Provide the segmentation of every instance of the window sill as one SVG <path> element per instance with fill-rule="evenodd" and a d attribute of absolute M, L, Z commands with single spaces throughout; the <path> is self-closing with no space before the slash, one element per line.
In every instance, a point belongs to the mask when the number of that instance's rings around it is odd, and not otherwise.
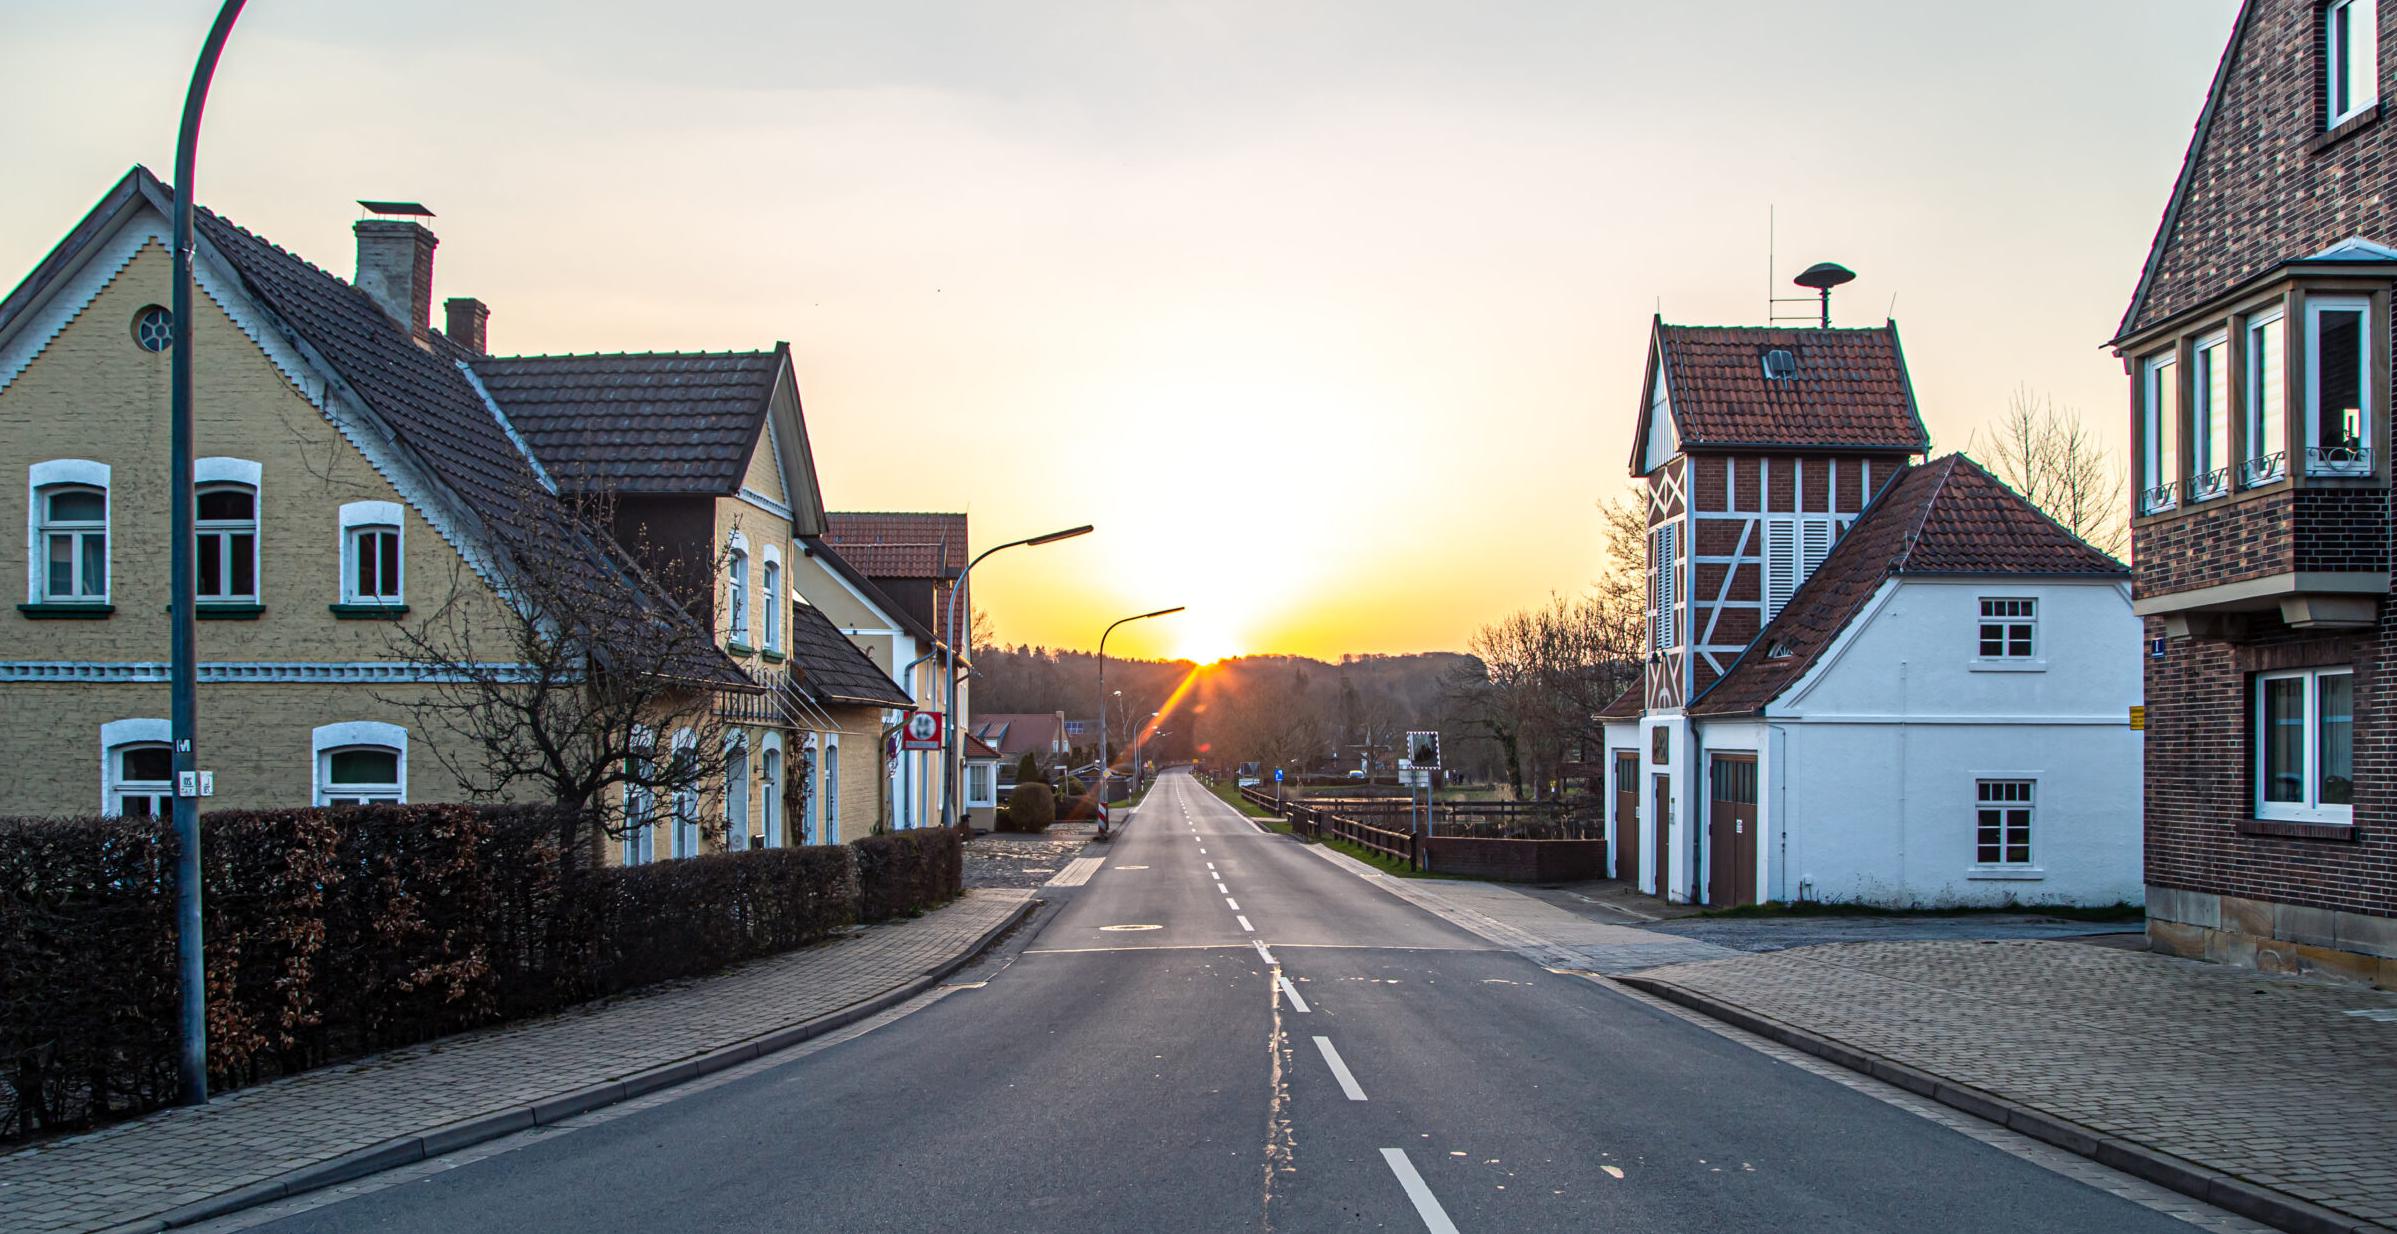
<path fill-rule="evenodd" d="M 2318 154 L 2338 144 L 2377 121 L 2381 113 L 2381 104 L 2377 101 L 2312 139 L 2307 146 L 2307 154 Z"/>
<path fill-rule="evenodd" d="M 1966 877 L 1974 881 L 2040 881 L 2045 879 L 2045 868 L 2022 866 L 1975 866 L 1967 868 Z"/>
<path fill-rule="evenodd" d="M 2357 838 L 2355 826 L 2351 823 L 2329 822 L 2315 822 L 2269 819 L 2242 819 L 2237 822 L 2237 830 L 2241 835 L 2354 842 Z"/>
<path fill-rule="evenodd" d="M 756 654 L 754 648 L 738 641 L 728 641 L 725 647 L 729 653 L 743 656 Z"/>
<path fill-rule="evenodd" d="M 778 650 L 769 648 L 759 653 L 761 657 L 768 662 L 779 663 L 787 660 L 786 654 Z"/>
<path fill-rule="evenodd" d="M 411 610 L 404 604 L 350 603 L 337 603 L 328 605 L 329 610 L 338 620 L 399 620 Z"/>
<path fill-rule="evenodd" d="M 1984 658 L 1976 657 L 1969 662 L 1968 669 L 1973 672 L 2045 672 L 2049 666 L 2043 658 Z"/>
<path fill-rule="evenodd" d="M 113 614 L 115 605 L 107 603 L 30 603 L 17 605 L 18 612 L 29 620 L 91 620 L 104 619 Z"/>

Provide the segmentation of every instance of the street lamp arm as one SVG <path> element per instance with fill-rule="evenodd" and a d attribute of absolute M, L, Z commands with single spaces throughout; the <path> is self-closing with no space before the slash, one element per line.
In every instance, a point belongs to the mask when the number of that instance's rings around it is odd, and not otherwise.
<path fill-rule="evenodd" d="M 941 771 L 944 823 L 952 822 L 957 814 L 957 788 L 955 782 L 961 764 L 956 754 L 960 744 L 955 734 L 958 686 L 960 681 L 958 647 L 960 640 L 960 611 L 970 607 L 969 577 L 973 568 L 997 552 L 1016 547 L 1039 546 L 1092 533 L 1094 526 L 1086 524 L 1003 543 L 974 556 L 957 576 L 947 612 L 947 671 L 944 676 L 942 755 L 944 761 Z M 961 633 L 970 642 L 971 626 Z"/>

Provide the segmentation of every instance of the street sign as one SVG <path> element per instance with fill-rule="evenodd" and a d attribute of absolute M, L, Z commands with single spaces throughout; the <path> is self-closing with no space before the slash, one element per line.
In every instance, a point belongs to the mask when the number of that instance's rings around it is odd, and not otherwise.
<path fill-rule="evenodd" d="M 1400 769 L 1398 774 L 1400 783 L 1407 787 L 1428 789 L 1432 787 L 1432 769 L 1427 767 L 1409 767 Z"/>
<path fill-rule="evenodd" d="M 1435 769 L 1441 766 L 1440 737 L 1438 731 L 1410 731 L 1407 735 L 1407 765 L 1419 769 Z"/>
<path fill-rule="evenodd" d="M 1273 779 L 1277 784 L 1283 782 L 1284 778 L 1284 773 L 1283 769 L 1276 767 L 1273 772 Z"/>
<path fill-rule="evenodd" d="M 908 713 L 902 733 L 901 749 L 912 751 L 937 751 L 943 748 L 942 731 L 943 713 L 935 711 L 916 710 Z"/>

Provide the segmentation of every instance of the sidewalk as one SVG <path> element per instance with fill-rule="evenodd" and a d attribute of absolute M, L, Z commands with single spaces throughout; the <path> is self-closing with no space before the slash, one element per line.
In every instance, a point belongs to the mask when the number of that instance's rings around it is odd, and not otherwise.
<path fill-rule="evenodd" d="M 1598 923 L 1502 885 L 1391 878 L 1335 854 L 1324 854 L 1404 899 L 1547 966 L 1599 973 L 2123 1171 L 2281 1228 L 2315 1231 L 2397 1231 L 2397 993 L 2258 973 L 2083 942 L 2027 940 L 1849 942 L 1753 954 L 1670 933 L 1680 922 L 1641 928 Z"/>
<path fill-rule="evenodd" d="M 865 928 L 856 935 L 551 1017 L 490 1028 L 328 1067 L 232 1093 L 198 1109 L 175 1109 L 0 1156 L 0 1229 L 15 1234 L 183 1224 L 295 1191 L 399 1165 L 667 1086 L 790 1044 L 907 997 L 976 953 L 1033 905 L 1030 890 L 970 890 L 964 899 L 924 916 Z"/>

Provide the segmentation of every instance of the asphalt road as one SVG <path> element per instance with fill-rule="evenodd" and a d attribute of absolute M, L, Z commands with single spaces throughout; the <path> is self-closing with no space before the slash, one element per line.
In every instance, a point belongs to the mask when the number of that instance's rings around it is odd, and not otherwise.
<path fill-rule="evenodd" d="M 1739 1045 L 1576 976 L 1553 974 L 1410 906 L 1293 841 L 1260 831 L 1184 775 L 1162 778 L 1102 869 L 1005 962 L 985 965 L 986 985 L 958 991 L 871 1034 L 670 1102 L 273 1223 L 274 1231 L 1172 1231 L 1991 1231 L 2168 1231 L 2180 1223 Z"/>

